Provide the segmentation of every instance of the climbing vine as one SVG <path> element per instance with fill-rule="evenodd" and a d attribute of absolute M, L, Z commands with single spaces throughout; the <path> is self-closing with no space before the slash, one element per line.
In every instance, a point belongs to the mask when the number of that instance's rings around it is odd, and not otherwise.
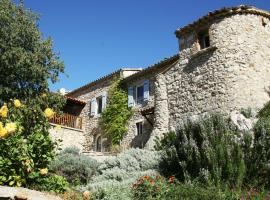
<path fill-rule="evenodd" d="M 108 103 L 106 109 L 103 111 L 101 120 L 101 124 L 103 128 L 105 133 L 112 139 L 112 144 L 114 145 L 119 144 L 122 139 L 124 135 L 128 130 L 127 126 L 126 126 L 128 121 L 132 115 L 132 112 L 130 108 L 128 108 L 128 98 L 127 91 L 122 88 L 121 83 L 118 79 L 111 87 L 109 91 L 108 98 Z"/>

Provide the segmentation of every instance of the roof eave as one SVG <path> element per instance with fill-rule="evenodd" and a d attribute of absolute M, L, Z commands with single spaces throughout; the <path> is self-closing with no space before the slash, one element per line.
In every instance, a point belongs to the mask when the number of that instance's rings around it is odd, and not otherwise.
<path fill-rule="evenodd" d="M 176 30 L 175 33 L 176 37 L 179 38 L 186 34 L 187 33 L 196 30 L 203 25 L 207 23 L 210 23 L 215 20 L 222 17 L 222 18 L 233 15 L 240 14 L 253 14 L 260 15 L 266 17 L 270 19 L 270 14 L 269 12 L 264 10 L 258 9 L 252 6 L 242 5 L 239 6 L 226 8 L 225 7 L 221 9 L 210 12 L 206 15 L 191 23 L 183 27 Z"/>

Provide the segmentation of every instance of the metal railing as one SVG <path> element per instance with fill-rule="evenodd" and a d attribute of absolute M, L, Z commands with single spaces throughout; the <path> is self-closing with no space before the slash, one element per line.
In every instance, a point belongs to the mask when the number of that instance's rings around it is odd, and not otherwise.
<path fill-rule="evenodd" d="M 51 123 L 58 124 L 64 126 L 78 129 L 82 129 L 82 118 L 77 116 L 72 115 L 65 113 L 61 116 L 58 116 L 56 115 L 51 119 L 50 120 Z"/>

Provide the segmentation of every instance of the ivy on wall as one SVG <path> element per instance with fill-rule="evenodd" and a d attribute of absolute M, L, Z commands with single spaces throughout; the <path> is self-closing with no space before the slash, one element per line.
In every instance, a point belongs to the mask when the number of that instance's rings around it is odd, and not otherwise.
<path fill-rule="evenodd" d="M 121 85 L 120 79 L 119 81 L 118 79 L 111 87 L 109 91 L 108 98 L 108 103 L 106 109 L 102 112 L 101 123 L 102 126 L 104 131 L 112 140 L 112 144 L 115 145 L 119 144 L 122 139 L 124 135 L 128 130 L 127 126 L 126 126 L 128 121 L 132 115 L 132 112 L 130 108 L 128 108 L 128 97 L 127 92 Z"/>

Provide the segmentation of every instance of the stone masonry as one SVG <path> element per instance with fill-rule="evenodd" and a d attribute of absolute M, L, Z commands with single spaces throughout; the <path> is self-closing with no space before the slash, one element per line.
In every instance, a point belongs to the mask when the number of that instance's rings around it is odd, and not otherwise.
<path fill-rule="evenodd" d="M 198 41 L 196 35 L 196 29 L 191 30 L 180 37 L 189 38 L 189 42 L 184 49 L 180 50 L 180 62 L 173 67 L 164 74 L 166 78 L 170 118 L 169 129 L 174 130 L 180 124 L 182 120 L 188 117 L 200 115 L 209 112 L 218 111 L 229 112 L 243 108 L 251 108 L 257 110 L 263 106 L 269 99 L 268 91 L 270 84 L 270 28 L 269 13 L 267 18 L 257 14 L 236 13 L 227 17 L 217 19 L 209 22 L 202 28 L 209 29 L 210 47 L 202 50 L 198 49 Z M 181 42 L 185 42 L 184 38 Z"/>
<path fill-rule="evenodd" d="M 90 103 L 91 99 L 108 91 L 112 83 L 120 78 L 127 88 L 136 87 L 143 84 L 145 80 L 149 80 L 149 99 L 132 107 L 134 114 L 128 124 L 129 130 L 123 139 L 121 145 L 123 150 L 132 147 L 144 147 L 153 148 L 155 137 L 161 137 L 165 133 L 176 130 L 187 118 L 196 118 L 207 113 L 216 112 L 232 113 L 243 108 L 250 108 L 256 111 L 269 101 L 270 79 L 270 13 L 253 7 L 242 6 L 226 8 L 212 12 L 196 21 L 176 31 L 180 49 L 178 54 L 142 70 L 122 70 L 102 78 L 78 89 L 67 95 L 87 102 L 81 114 L 83 118 L 83 133 L 85 138 L 84 147 L 85 151 L 95 150 L 95 138 L 102 133 L 99 124 L 99 116 L 90 116 Z M 141 135 L 137 135 L 137 122 L 142 122 L 143 129 Z"/>
<path fill-rule="evenodd" d="M 96 140 L 100 135 L 102 139 L 102 151 L 108 151 L 110 141 L 107 141 L 105 136 L 101 129 L 99 124 L 100 122 L 100 114 L 93 116 L 91 114 L 91 99 L 95 98 L 104 94 L 108 93 L 111 86 L 116 80 L 129 76 L 141 69 L 123 69 L 115 72 L 102 78 L 88 84 L 69 93 L 68 96 L 87 102 L 80 115 L 83 119 L 83 131 L 85 139 L 83 146 L 83 151 L 86 152 L 92 151 L 96 151 Z"/>

